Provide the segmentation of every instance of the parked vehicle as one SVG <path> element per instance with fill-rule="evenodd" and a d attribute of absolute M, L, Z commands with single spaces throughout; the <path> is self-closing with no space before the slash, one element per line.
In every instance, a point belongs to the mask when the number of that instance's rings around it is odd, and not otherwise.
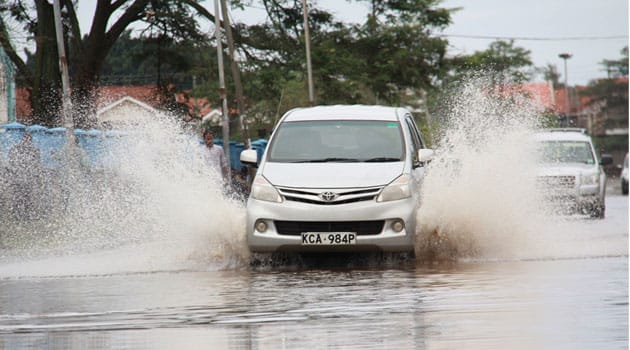
<path fill-rule="evenodd" d="M 577 212 L 589 215 L 596 218 L 604 218 L 605 212 L 606 176 L 602 166 L 612 164 L 612 156 L 604 154 L 598 159 L 590 136 L 586 134 L 585 129 L 569 128 L 562 128 L 558 129 L 549 129 L 536 134 L 536 139 L 540 144 L 540 163 L 538 171 L 538 182 L 550 199 L 559 204 L 564 211 Z"/>
<path fill-rule="evenodd" d="M 629 175 L 629 166 L 628 153 L 626 153 L 621 174 L 621 184 L 622 194 L 624 195 L 628 195 Z"/>
<path fill-rule="evenodd" d="M 252 252 L 292 251 L 297 252 L 359 252 L 364 251 L 413 252 L 415 238 L 417 210 L 420 204 L 420 186 L 426 163 L 432 159 L 433 151 L 426 148 L 412 115 L 407 109 L 381 106 L 343 105 L 294 109 L 284 115 L 270 138 L 268 146 L 259 164 L 247 205 L 247 243 Z M 255 166 L 259 160 L 255 151 L 246 150 L 241 153 L 240 162 Z"/>

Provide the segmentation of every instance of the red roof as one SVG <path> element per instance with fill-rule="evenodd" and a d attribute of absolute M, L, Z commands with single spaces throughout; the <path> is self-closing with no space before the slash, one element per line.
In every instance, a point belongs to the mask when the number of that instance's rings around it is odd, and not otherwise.
<path fill-rule="evenodd" d="M 552 92 L 552 88 L 550 84 L 546 82 L 535 82 L 533 83 L 525 83 L 518 86 L 518 89 L 523 92 L 531 99 L 537 103 L 546 110 L 550 110 L 553 109 L 555 100 Z"/>
<path fill-rule="evenodd" d="M 208 98 L 195 98 L 190 96 L 188 91 L 183 92 L 175 94 L 176 98 L 176 102 L 182 103 L 188 105 L 188 110 L 190 115 L 198 118 L 201 118 L 211 112 L 213 109 L 210 102 Z"/>
<path fill-rule="evenodd" d="M 98 94 L 97 101 L 97 110 L 117 101 L 126 96 L 128 96 L 154 107 L 158 105 L 159 101 L 157 87 L 154 85 L 145 85 L 141 86 L 102 86 L 98 88 L 97 93 Z"/>
<path fill-rule="evenodd" d="M 568 89 L 569 97 L 569 115 L 577 114 L 583 110 L 591 101 L 591 97 L 582 95 L 579 93 L 587 88 L 579 85 Z M 554 90 L 556 102 L 554 110 L 557 114 L 565 114 L 566 90 L 563 88 Z"/>

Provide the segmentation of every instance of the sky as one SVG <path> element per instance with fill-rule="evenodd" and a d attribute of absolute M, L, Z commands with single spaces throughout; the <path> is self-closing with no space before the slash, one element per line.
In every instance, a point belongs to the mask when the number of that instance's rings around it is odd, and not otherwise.
<path fill-rule="evenodd" d="M 569 53 L 573 56 L 567 60 L 568 85 L 586 85 L 591 79 L 606 78 L 606 72 L 600 62 L 606 59 L 613 60 L 621 58 L 621 49 L 628 45 L 629 26 L 628 21 L 629 13 L 628 0 L 443 0 L 440 6 L 447 8 L 461 8 L 452 15 L 452 23 L 443 32 L 449 39 L 448 56 L 468 54 L 487 49 L 490 43 L 499 38 L 505 39 L 516 38 L 515 46 L 522 47 L 530 51 L 534 67 L 544 67 L 549 64 L 556 65 L 563 82 L 565 77 L 563 60 L 557 56 L 561 53 Z M 314 0 L 317 5 L 330 11 L 336 18 L 347 22 L 362 23 L 368 10 L 367 1 L 358 3 L 354 1 L 342 0 Z M 244 11 L 232 11 L 232 19 L 236 22 L 254 23 L 264 21 L 266 13 L 258 5 L 247 6 Z M 79 6 L 79 14 L 84 33 L 88 29 L 95 4 L 83 1 Z M 214 12 L 214 0 L 207 0 L 203 2 L 210 12 Z M 536 80 L 540 81 L 543 77 L 538 76 Z"/>

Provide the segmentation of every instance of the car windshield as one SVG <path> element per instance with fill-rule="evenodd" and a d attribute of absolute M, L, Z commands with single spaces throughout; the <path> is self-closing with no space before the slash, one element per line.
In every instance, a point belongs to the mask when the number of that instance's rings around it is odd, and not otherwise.
<path fill-rule="evenodd" d="M 624 168 L 628 168 L 629 164 L 628 157 L 627 154 L 624 160 Z"/>
<path fill-rule="evenodd" d="M 325 120 L 323 121 L 310 121 L 288 122 L 282 123 L 277 130 L 270 147 L 268 161 L 275 162 L 372 162 L 392 162 L 401 161 L 404 156 L 403 138 L 400 123 L 391 121 Z"/>
<path fill-rule="evenodd" d="M 541 150 L 540 154 L 542 163 L 574 163 L 595 164 L 595 160 L 591 148 L 590 143 L 581 141 L 546 141 L 541 143 Z"/>

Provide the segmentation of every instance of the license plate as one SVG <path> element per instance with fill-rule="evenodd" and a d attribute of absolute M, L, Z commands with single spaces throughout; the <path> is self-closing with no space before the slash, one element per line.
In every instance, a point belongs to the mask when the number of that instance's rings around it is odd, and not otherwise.
<path fill-rule="evenodd" d="M 349 245 L 356 244 L 356 233 L 352 232 L 303 232 L 302 235 L 302 245 Z"/>

